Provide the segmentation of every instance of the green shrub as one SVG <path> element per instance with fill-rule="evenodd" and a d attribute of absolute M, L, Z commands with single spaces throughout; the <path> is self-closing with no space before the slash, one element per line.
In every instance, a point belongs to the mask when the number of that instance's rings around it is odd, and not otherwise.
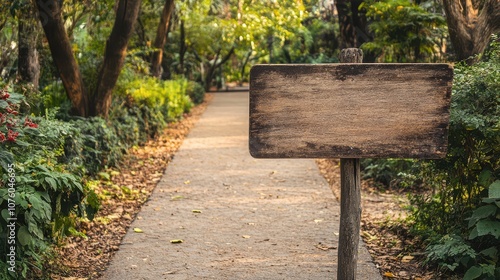
<path fill-rule="evenodd" d="M 0 263 L 0 279 L 41 278 L 46 276 L 41 269 L 43 264 L 50 256 L 50 248 L 69 234 L 83 235 L 76 230 L 75 222 L 82 217 L 92 219 L 99 207 L 98 198 L 87 183 L 89 178 L 97 175 L 102 168 L 116 165 L 132 146 L 142 144 L 161 133 L 168 121 L 177 119 L 190 110 L 193 104 L 187 92 L 191 88 L 193 97 L 202 99 L 203 95 L 195 85 L 190 85 L 186 79 L 167 81 L 159 81 L 154 78 L 129 75 L 117 88 L 108 119 L 96 117 L 86 119 L 70 116 L 68 102 L 60 83 L 54 83 L 46 87 L 41 95 L 33 95 L 30 102 L 42 101 L 43 105 L 35 111 L 42 114 L 37 117 L 25 115 L 31 110 L 24 96 L 7 89 L 5 84 L 0 84 L 0 186 L 0 207 L 1 211 L 0 226 L 0 255 L 7 256 L 10 252 L 9 239 L 10 231 L 9 227 L 10 217 L 16 217 L 15 226 L 16 258 L 14 272 L 9 271 L 10 264 L 4 258 Z M 4 187 L 10 184 L 16 188 Z"/>
<path fill-rule="evenodd" d="M 205 94 L 205 90 L 203 86 L 203 85 L 193 81 L 188 81 L 187 93 L 191 100 L 194 104 L 199 104 L 203 102 L 204 100 Z"/>
<path fill-rule="evenodd" d="M 50 127 L 45 125 L 36 124 L 30 117 L 18 114 L 24 101 L 22 95 L 3 89 L 0 95 L 0 134 L 0 163 L 2 167 L 0 173 L 0 207 L 1 211 L 0 226 L 0 254 L 4 256 L 10 255 L 9 259 L 3 258 L 0 262 L 0 279 L 16 279 L 25 278 L 29 275 L 39 275 L 50 244 L 59 240 L 69 234 L 76 232 L 74 225 L 76 218 L 86 216 L 91 217 L 98 207 L 95 194 L 86 187 L 81 177 L 73 174 L 59 160 L 64 154 L 63 139 L 71 129 L 71 125 L 62 125 L 60 121 Z"/>
<path fill-rule="evenodd" d="M 370 0 L 364 2 L 361 7 L 366 7 L 366 15 L 371 21 L 369 27 L 374 35 L 373 41 L 365 43 L 360 47 L 367 52 L 372 52 L 376 54 L 380 62 L 428 62 L 441 60 L 439 51 L 442 43 L 440 40 L 445 37 L 446 32 L 446 19 L 439 13 L 431 12 L 425 9 L 425 2 L 418 6 L 415 1 L 405 0 L 388 0 L 378 1 Z"/>
<path fill-rule="evenodd" d="M 414 174 L 418 168 L 419 163 L 417 161 L 409 159 L 364 159 L 361 161 L 362 177 L 364 179 L 373 179 L 375 183 L 381 184 L 384 187 L 392 188 L 395 187 L 399 188 L 414 185 L 417 178 Z"/>
<path fill-rule="evenodd" d="M 193 104 L 187 93 L 188 89 L 188 81 L 182 78 L 174 80 L 161 81 L 155 78 L 149 77 L 140 77 L 126 81 L 120 81 L 120 85 L 115 92 L 124 99 L 131 98 L 130 107 L 139 105 L 139 107 L 146 106 L 148 110 L 152 110 L 150 115 L 154 118 L 162 118 L 166 121 L 172 121 L 181 117 L 182 115 L 190 110 Z M 164 116 L 159 115 L 160 113 Z"/>
<path fill-rule="evenodd" d="M 500 45 L 494 40 L 489 52 L 484 56 L 488 59 L 471 66 L 460 64 L 455 67 L 454 81 L 451 107 L 448 154 L 444 160 L 430 161 L 423 164 L 419 174 L 426 185 L 433 187 L 433 193 L 427 196 L 421 195 L 412 197 L 411 202 L 415 205 L 411 216 L 415 230 L 429 234 L 430 241 L 438 239 L 437 246 L 429 246 L 429 261 L 449 270 L 454 267 L 466 272 L 466 279 L 498 279 L 500 271 L 500 255 L 498 251 L 500 247 L 500 159 Z M 470 246 L 476 255 L 464 261 L 462 255 L 450 260 L 440 249 L 443 244 L 453 247 L 459 244 L 439 238 L 451 233 L 460 237 L 465 245 Z"/>

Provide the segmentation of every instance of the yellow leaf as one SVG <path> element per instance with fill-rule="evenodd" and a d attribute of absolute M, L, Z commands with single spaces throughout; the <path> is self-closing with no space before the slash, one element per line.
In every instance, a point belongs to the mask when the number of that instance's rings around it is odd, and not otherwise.
<path fill-rule="evenodd" d="M 200 210 L 192 210 L 193 213 L 202 213 L 202 211 Z"/>
<path fill-rule="evenodd" d="M 170 240 L 170 243 L 178 244 L 179 243 L 183 243 L 183 240 L 179 239 L 172 239 L 174 240 Z"/>
<path fill-rule="evenodd" d="M 404 263 L 409 263 L 412 259 L 413 261 L 414 257 L 409 255 L 408 256 L 404 256 L 402 259 L 403 264 Z"/>
<path fill-rule="evenodd" d="M 139 233 L 143 233 L 143 230 L 139 228 L 134 228 L 134 230 L 133 228 L 134 232 Z"/>
<path fill-rule="evenodd" d="M 389 272 L 385 272 L 383 276 L 385 277 L 392 278 L 396 278 L 396 277 L 393 273 Z"/>
<path fill-rule="evenodd" d="M 190 180 L 187 180 L 183 183 L 187 185 L 188 184 L 190 184 Z"/>
<path fill-rule="evenodd" d="M 243 238 L 247 239 L 251 237 L 252 236 L 246 235 L 242 235 Z"/>

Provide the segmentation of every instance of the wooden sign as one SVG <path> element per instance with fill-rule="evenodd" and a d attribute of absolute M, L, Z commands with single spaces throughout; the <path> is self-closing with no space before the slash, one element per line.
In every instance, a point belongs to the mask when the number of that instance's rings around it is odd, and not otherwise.
<path fill-rule="evenodd" d="M 289 65 L 257 65 L 252 68 L 250 76 L 250 136 L 249 145 L 252 156 L 259 158 L 440 158 L 446 156 L 449 108 L 453 70 L 449 64 L 341 64 Z"/>

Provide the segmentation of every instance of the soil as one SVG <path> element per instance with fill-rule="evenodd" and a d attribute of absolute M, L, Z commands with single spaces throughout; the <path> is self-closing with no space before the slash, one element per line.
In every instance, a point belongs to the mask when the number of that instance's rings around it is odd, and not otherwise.
<path fill-rule="evenodd" d="M 67 239 L 64 244 L 55 249 L 56 260 L 46 265 L 53 279 L 77 280 L 82 279 L 98 279 L 106 268 L 135 217 L 156 186 L 183 140 L 214 96 L 208 93 L 205 102 L 197 106 L 179 122 L 171 124 L 160 137 L 132 150 L 119 167 L 107 170 L 103 174 L 96 191 L 103 200 L 101 208 L 93 221 L 81 221 L 78 228 L 85 236 L 74 236 Z M 423 257 L 418 240 L 409 235 L 407 229 L 394 222 L 405 217 L 406 213 L 403 207 L 406 202 L 404 195 L 393 192 L 381 192 L 368 181 L 362 181 L 362 199 L 363 207 L 361 235 L 376 265 L 385 279 L 434 279 L 434 273 L 422 267 Z M 340 199 L 340 184 L 338 162 L 334 160 L 317 160 L 320 171 L 329 183 L 332 190 L 338 200 Z M 325 243 L 325 250 L 331 250 Z"/>

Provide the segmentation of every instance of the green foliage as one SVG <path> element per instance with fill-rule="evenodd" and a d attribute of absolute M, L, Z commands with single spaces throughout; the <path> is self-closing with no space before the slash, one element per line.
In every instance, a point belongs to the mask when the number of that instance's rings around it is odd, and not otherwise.
<path fill-rule="evenodd" d="M 184 79 L 165 81 L 139 75 L 124 75 L 113 99 L 113 105 L 107 120 L 98 117 L 85 119 L 69 117 L 64 110 L 53 106 L 65 104 L 64 98 L 57 99 L 57 83 L 45 90 L 41 97 L 44 102 L 44 116 L 36 117 L 21 116 L 20 109 L 27 105 L 22 94 L 15 93 L 5 87 L 0 94 L 0 112 L 4 118 L 0 122 L 0 162 L 3 167 L 0 173 L 0 183 L 3 185 L 10 180 L 11 166 L 15 165 L 15 204 L 17 221 L 16 226 L 16 266 L 18 270 L 16 275 L 9 275 L 7 269 L 3 269 L 0 274 L 0 279 L 37 278 L 42 277 L 41 266 L 48 256 L 50 246 L 71 234 L 84 235 L 78 232 L 75 222 L 83 216 L 92 219 L 99 207 L 99 201 L 88 180 L 89 177 L 96 176 L 103 167 L 117 165 L 122 157 L 132 146 L 141 144 L 160 133 L 170 120 L 178 119 L 191 109 L 192 105 L 188 92 L 195 98 L 202 101 L 204 92 L 195 85 Z M 0 254 L 5 256 L 8 252 L 6 240 L 8 231 L 6 211 L 2 211 L 0 222 Z M 8 188 L 0 188 L 0 210 L 8 209 L 9 195 Z M 0 263 L 0 268 L 9 268 L 4 258 Z M 130 68 L 135 66 L 129 62 Z"/>
<path fill-rule="evenodd" d="M 427 11 L 424 7 L 427 2 L 418 5 L 409 0 L 391 0 L 375 1 L 371 0 L 365 2 L 362 7 L 366 7 L 366 16 L 373 21 L 369 26 L 374 35 L 374 40 L 360 46 L 364 50 L 376 53 L 380 62 L 432 62 L 440 59 L 443 39 L 446 33 L 446 22 L 444 17 L 439 13 Z"/>
<path fill-rule="evenodd" d="M 429 261 L 449 269 L 459 267 L 461 272 L 466 272 L 467 279 L 497 279 L 500 265 L 498 249 L 500 245 L 500 96 L 500 45 L 494 40 L 489 53 L 484 56 L 488 59 L 471 66 L 461 64 L 456 66 L 455 71 L 451 108 L 448 153 L 446 159 L 422 163 L 420 175 L 424 184 L 435 189 L 431 195 L 420 195 L 410 198 L 415 206 L 411 217 L 416 231 L 428 233 L 431 241 L 435 238 L 453 232 L 462 238 L 462 242 L 474 250 L 474 257 L 464 260 L 462 255 L 452 260 L 445 257 L 436 257 L 437 247 L 429 247 Z M 458 245 L 447 240 L 442 240 L 438 244 L 454 247 Z"/>
<path fill-rule="evenodd" d="M 500 179 L 489 186 L 489 197 L 483 200 L 483 205 L 475 209 L 469 219 L 469 223 L 468 227 L 470 232 L 467 242 L 457 235 L 446 235 L 439 240 L 436 244 L 430 245 L 427 249 L 427 261 L 436 264 L 441 268 L 457 272 L 465 272 L 464 279 L 498 279 L 500 276 L 500 252 L 498 248 L 500 248 Z"/>
<path fill-rule="evenodd" d="M 474 249 L 463 240 L 460 236 L 451 234 L 453 235 L 446 235 L 441 238 L 437 244 L 432 245 L 427 248 L 427 261 L 437 263 L 441 268 L 445 268 L 451 271 L 455 271 L 458 268 L 464 266 L 469 266 L 473 261 L 476 257 L 476 253 Z"/>
<path fill-rule="evenodd" d="M 0 275 L 1 279 L 20 279 L 40 272 L 49 244 L 56 242 L 74 230 L 74 224 L 77 217 L 82 217 L 91 212 L 95 212 L 97 205 L 90 206 L 85 203 L 87 195 L 92 193 L 84 184 L 80 176 L 72 174 L 64 164 L 60 163 L 58 158 L 64 155 L 62 143 L 68 126 L 57 125 L 52 129 L 40 124 L 35 117 L 34 121 L 25 116 L 21 116 L 17 111 L 24 102 L 24 96 L 4 89 L 0 103 L 0 113 L 8 118 L 3 123 L 8 131 L 6 140 L 0 142 L 0 160 L 3 167 L 0 172 L 0 185 L 5 186 L 0 189 L 0 207 L 1 211 L 0 226 L 0 254 L 5 256 L 9 254 L 15 254 L 15 272 L 7 269 L 14 266 L 3 259 L 0 263 L 1 270 Z M 15 234 L 12 234 L 13 230 L 11 218 L 15 218 Z M 14 251 L 11 249 L 14 241 L 16 246 Z"/>
<path fill-rule="evenodd" d="M 204 100 L 205 95 L 205 91 L 204 87 L 201 84 L 191 81 L 189 83 L 188 81 L 187 94 L 191 100 L 194 104 L 199 104 L 203 102 Z"/>
<path fill-rule="evenodd" d="M 123 81 L 117 90 L 117 93 L 124 98 L 130 98 L 140 107 L 145 106 L 154 113 L 152 113 L 152 118 L 155 113 L 157 118 L 166 121 L 171 121 L 177 119 L 190 110 L 193 104 L 190 99 L 187 93 L 188 87 L 188 81 L 182 78 L 175 80 L 161 81 L 155 78 L 149 77 L 140 77 L 127 81 Z"/>
<path fill-rule="evenodd" d="M 376 182 L 386 187 L 401 187 L 410 186 L 415 183 L 416 178 L 413 174 L 418 170 L 418 162 L 413 160 L 403 159 L 363 159 L 361 162 L 361 166 L 363 177 L 363 179 L 372 179 Z"/>

